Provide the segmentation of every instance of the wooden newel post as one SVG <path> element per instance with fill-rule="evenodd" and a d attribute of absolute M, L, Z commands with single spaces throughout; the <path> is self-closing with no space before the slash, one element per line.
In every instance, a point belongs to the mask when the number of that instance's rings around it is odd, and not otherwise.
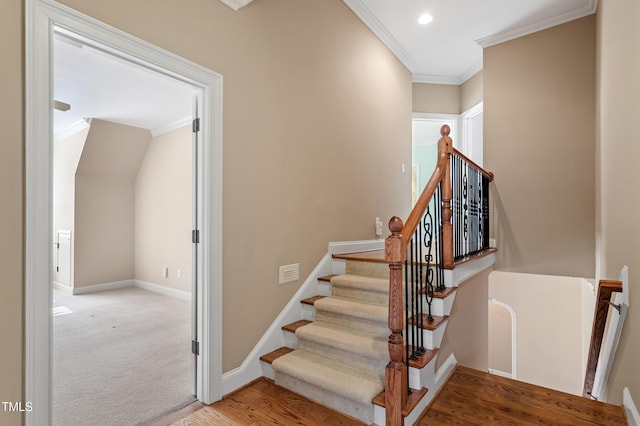
<path fill-rule="evenodd" d="M 452 208 L 451 202 L 452 198 L 451 167 L 451 162 L 447 161 L 442 183 L 442 221 L 443 225 L 442 236 L 442 241 L 440 242 L 443 246 L 443 267 L 446 269 L 454 269 L 454 243 L 453 239 Z M 443 125 L 441 129 L 441 138 L 438 143 L 438 151 L 440 157 L 446 156 L 447 160 L 449 160 L 453 151 L 452 141 L 449 136 L 451 128 L 447 125 Z"/>
<path fill-rule="evenodd" d="M 402 332 L 404 327 L 403 310 L 402 270 L 406 255 L 406 246 L 403 242 L 403 237 L 401 233 L 403 226 L 402 219 L 393 216 L 389 223 L 391 234 L 385 241 L 385 253 L 386 259 L 389 263 L 390 272 L 389 295 L 389 311 L 388 322 L 391 333 L 388 342 L 390 360 L 385 370 L 385 398 L 386 426 L 403 426 L 402 408 L 406 405 L 407 397 L 407 371 L 404 360 L 404 344 Z"/>

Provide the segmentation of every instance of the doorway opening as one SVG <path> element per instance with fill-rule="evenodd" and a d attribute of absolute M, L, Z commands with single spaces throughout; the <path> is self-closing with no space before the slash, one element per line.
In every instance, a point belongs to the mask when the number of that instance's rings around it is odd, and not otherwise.
<path fill-rule="evenodd" d="M 141 423 L 194 401 L 197 377 L 196 364 L 191 342 L 197 340 L 194 327 L 196 323 L 195 288 L 197 245 L 192 244 L 191 233 L 195 228 L 194 165 L 197 149 L 192 130 L 194 99 L 199 94 L 194 87 L 105 53 L 105 47 L 58 27 L 54 29 L 53 213 L 54 251 L 53 286 L 53 425 Z"/>
<path fill-rule="evenodd" d="M 197 266 L 193 268 L 195 287 L 193 298 L 197 311 L 195 338 L 191 345 L 196 353 L 197 377 L 195 395 L 202 402 L 211 403 L 221 398 L 221 271 L 222 109 L 222 76 L 61 5 L 47 0 L 26 0 L 26 212 L 25 223 L 26 231 L 25 246 L 26 254 L 25 277 L 26 286 L 25 397 L 37 409 L 25 414 L 26 425 L 51 424 L 52 376 L 52 346 L 53 252 L 57 237 L 53 228 L 53 130 L 52 115 L 53 95 L 52 78 L 53 74 L 52 51 L 55 27 L 73 33 L 88 43 L 100 45 L 105 52 L 121 60 L 158 73 L 192 87 L 195 92 L 199 123 L 193 142 L 198 154 L 194 161 L 194 198 L 198 201 L 194 211 L 194 227 L 192 235 L 197 235 L 193 258 Z"/>

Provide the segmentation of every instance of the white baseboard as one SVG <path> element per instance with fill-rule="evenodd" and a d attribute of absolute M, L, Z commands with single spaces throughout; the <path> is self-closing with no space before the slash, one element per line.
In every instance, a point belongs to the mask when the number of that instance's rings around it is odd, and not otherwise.
<path fill-rule="evenodd" d="M 375 240 L 363 240 L 357 241 L 335 242 L 329 242 L 328 253 L 331 254 L 340 254 L 358 252 L 372 251 L 377 250 L 381 250 L 385 248 L 385 239 L 379 239 Z"/>
<path fill-rule="evenodd" d="M 438 388 L 441 386 L 442 381 L 446 379 L 457 365 L 457 360 L 453 352 L 447 359 L 440 367 L 436 373 L 434 381 Z"/>
<path fill-rule="evenodd" d="M 640 426 L 640 415 L 635 405 L 630 393 L 629 389 L 625 387 L 623 391 L 623 405 L 627 414 L 628 424 L 632 426 Z"/>
<path fill-rule="evenodd" d="M 513 374 L 502 371 L 489 368 L 488 371 L 491 374 L 506 378 L 511 379 L 512 379 L 512 375 Z"/>
<path fill-rule="evenodd" d="M 87 294 L 92 293 L 113 290 L 128 287 L 134 286 L 134 280 L 124 280 L 122 281 L 112 282 L 100 284 L 96 284 L 87 286 L 79 287 L 74 287 L 72 290 L 72 294 L 75 295 Z"/>
<path fill-rule="evenodd" d="M 187 301 L 191 301 L 192 297 L 191 293 L 176 289 L 136 279 L 137 280 L 133 280 L 133 285 L 140 288 L 156 293 L 168 296 Z"/>
<path fill-rule="evenodd" d="M 60 283 L 56 281 L 53 281 L 53 286 L 54 288 L 63 292 L 67 294 L 73 294 L 73 288 L 64 284 Z"/>

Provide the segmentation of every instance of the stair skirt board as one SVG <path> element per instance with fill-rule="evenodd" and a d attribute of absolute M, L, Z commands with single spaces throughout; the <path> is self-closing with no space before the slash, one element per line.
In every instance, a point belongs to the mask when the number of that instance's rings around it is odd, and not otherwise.
<path fill-rule="evenodd" d="M 259 359 L 263 354 L 285 345 L 285 339 L 281 330 L 282 326 L 302 318 L 303 307 L 301 307 L 300 300 L 317 295 L 318 277 L 333 274 L 345 274 L 345 262 L 332 260 L 332 254 L 337 254 L 384 249 L 385 239 L 374 240 L 341 242 L 329 243 L 328 252 L 310 274 L 284 308 L 239 367 L 224 373 L 222 377 L 222 394 L 226 395 L 244 386 L 259 377 L 263 376 L 273 378 L 271 367 L 266 367 Z"/>

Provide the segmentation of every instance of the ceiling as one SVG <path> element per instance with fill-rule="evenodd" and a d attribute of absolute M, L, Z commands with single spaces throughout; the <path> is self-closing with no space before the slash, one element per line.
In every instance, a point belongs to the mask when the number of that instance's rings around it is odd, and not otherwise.
<path fill-rule="evenodd" d="M 482 52 L 483 48 L 595 13 L 598 0 L 405 0 L 401 2 L 386 0 L 343 0 L 354 12 L 390 49 L 412 73 L 414 82 L 452 84 L 461 84 L 482 68 Z M 177 125 L 188 123 L 191 117 L 194 92 L 192 88 L 175 80 L 110 55 L 94 43 L 88 43 L 68 33 L 57 31 L 54 40 L 54 99 L 71 105 L 69 112 L 54 111 L 54 135 L 59 137 L 82 123 L 84 118 L 96 118 L 148 129 L 156 134 Z M 235 11 L 247 5 L 253 0 L 220 0 Z M 432 14 L 433 22 L 422 26 L 416 21 L 424 13 Z"/>
<path fill-rule="evenodd" d="M 414 82 L 454 84 L 460 84 L 482 69 L 482 48 L 490 46 L 595 13 L 598 0 L 405 0 L 399 1 L 379 0 L 343 0 L 354 12 L 394 53 L 412 73 Z M 433 21 L 426 25 L 419 25 L 418 18 L 426 12 L 433 16 Z"/>
<path fill-rule="evenodd" d="M 69 104 L 71 108 L 64 112 L 54 109 L 54 138 L 58 139 L 86 125 L 84 118 L 95 118 L 150 130 L 154 134 L 190 123 L 194 99 L 194 89 L 184 83 L 116 57 L 100 49 L 99 45 L 93 42 L 88 45 L 80 38 L 58 30 L 54 37 L 54 99 Z"/>

